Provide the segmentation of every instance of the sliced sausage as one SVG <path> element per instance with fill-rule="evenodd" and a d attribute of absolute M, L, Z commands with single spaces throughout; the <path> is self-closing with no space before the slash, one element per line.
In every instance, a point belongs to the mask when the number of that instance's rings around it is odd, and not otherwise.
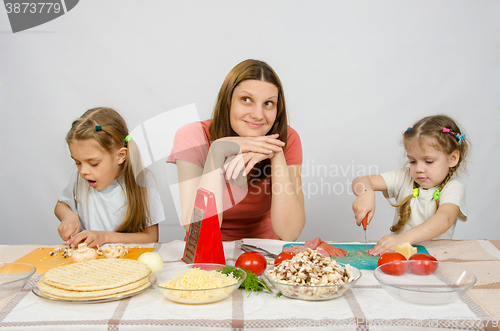
<path fill-rule="evenodd" d="M 286 247 L 282 250 L 285 252 L 290 252 L 296 254 L 302 252 L 303 252 L 307 249 L 303 246 L 300 246 L 292 245 L 288 247 Z"/>
<path fill-rule="evenodd" d="M 319 244 L 319 248 L 320 247 L 324 249 L 328 252 L 329 256 L 336 256 L 336 252 L 333 246 L 323 241 Z"/>
<path fill-rule="evenodd" d="M 316 251 L 325 257 L 330 257 L 330 256 L 329 252 L 320 246 L 319 245 L 316 249 Z"/>
<path fill-rule="evenodd" d="M 344 249 L 340 248 L 336 248 L 339 250 L 343 253 L 343 256 L 348 256 L 348 252 Z"/>
<path fill-rule="evenodd" d="M 317 238 L 311 239 L 306 241 L 304 245 L 304 247 L 313 249 L 314 251 L 322 241 L 318 236 Z"/>

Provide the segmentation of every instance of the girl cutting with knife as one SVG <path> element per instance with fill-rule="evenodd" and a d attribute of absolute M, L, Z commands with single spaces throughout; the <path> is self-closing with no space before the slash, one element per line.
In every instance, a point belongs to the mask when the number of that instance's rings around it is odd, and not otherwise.
<path fill-rule="evenodd" d="M 73 247 L 85 242 L 89 248 L 107 243 L 142 243 L 158 241 L 158 223 L 165 219 L 162 203 L 158 192 L 150 174 L 143 168 L 138 147 L 130 136 L 124 119 L 113 109 L 101 107 L 88 110 L 78 119 L 74 121 L 66 139 L 72 158 L 75 162 L 77 170 L 64 190 L 55 207 L 55 214 L 61 223 L 58 228 L 59 235 L 69 245 Z"/>
<path fill-rule="evenodd" d="M 397 208 L 394 224 L 390 229 L 393 234 L 385 236 L 367 254 L 378 255 L 388 251 L 394 251 L 395 247 L 406 242 L 413 244 L 434 239 L 452 239 L 457 220 L 467 221 L 467 210 L 465 200 L 465 186 L 456 177 L 455 173 L 466 157 L 469 146 L 464 133 L 450 117 L 443 115 L 424 117 L 403 133 L 403 141 L 409 163 L 409 167 L 376 175 L 358 177 L 352 182 L 353 191 L 358 198 L 352 203 L 357 225 L 361 224 L 366 215 L 368 224 L 372 220 L 375 210 L 375 191 L 382 191 L 387 199 L 395 198 L 396 204 L 388 202 Z"/>
<path fill-rule="evenodd" d="M 177 165 L 183 225 L 188 231 L 197 190 L 203 188 L 215 194 L 216 201 L 223 240 L 234 240 L 244 238 L 272 238 L 293 241 L 298 238 L 305 224 L 305 214 L 301 178 L 302 151 L 300 139 L 296 131 L 287 125 L 287 118 L 283 88 L 278 76 L 271 67 L 264 62 L 255 60 L 245 60 L 234 67 L 226 77 L 220 89 L 211 120 L 187 124 L 177 131 L 172 151 L 167 161 Z"/>

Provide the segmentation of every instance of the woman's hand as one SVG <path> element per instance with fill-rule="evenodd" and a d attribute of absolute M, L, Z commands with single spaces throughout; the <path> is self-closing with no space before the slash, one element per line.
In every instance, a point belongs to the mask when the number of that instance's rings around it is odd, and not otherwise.
<path fill-rule="evenodd" d="M 375 192 L 372 190 L 368 190 L 358 196 L 353 203 L 352 207 L 356 221 L 356 225 L 360 226 L 365 216 L 368 216 L 367 220 L 367 224 L 369 224 L 374 215 L 375 209 Z"/>
<path fill-rule="evenodd" d="M 225 174 L 226 180 L 235 179 L 242 173 L 245 177 L 255 165 L 256 163 L 265 159 L 272 159 L 275 154 L 281 152 L 285 143 L 278 139 L 279 134 L 272 134 L 274 135 L 255 137 L 227 137 L 219 139 L 212 143 L 211 150 L 213 156 L 214 168 L 217 168 L 220 163 L 219 159 L 223 156 L 223 163 L 221 166 L 221 174 Z"/>
<path fill-rule="evenodd" d="M 244 153 L 233 156 L 227 158 L 225 163 L 221 168 L 221 174 L 225 174 L 226 180 L 235 179 L 239 176 L 240 172 L 244 176 L 246 176 L 258 162 L 267 159 L 271 159 L 275 156 L 275 152 L 271 152 L 270 154 L 265 154 L 250 152 L 248 153 Z"/>
<path fill-rule="evenodd" d="M 240 153 L 250 153 L 248 152 L 259 153 L 265 155 L 271 154 L 273 152 L 281 152 L 283 147 L 286 146 L 284 142 L 278 139 L 279 134 L 271 134 L 273 135 L 254 137 L 226 137 L 217 140 L 224 141 L 229 141 L 234 142 L 238 144 L 240 148 Z M 226 156 L 230 156 L 230 154 L 226 154 Z"/>
<path fill-rule="evenodd" d="M 75 213 L 68 213 L 68 214 L 61 222 L 58 228 L 58 232 L 61 238 L 65 241 L 66 241 L 70 239 L 74 236 L 79 233 L 81 228 L 81 224 L 78 215 Z"/>
<path fill-rule="evenodd" d="M 76 247 L 82 242 L 86 244 L 90 248 L 102 245 L 106 243 L 106 231 L 93 231 L 85 230 L 70 238 L 66 243 L 71 247 Z"/>

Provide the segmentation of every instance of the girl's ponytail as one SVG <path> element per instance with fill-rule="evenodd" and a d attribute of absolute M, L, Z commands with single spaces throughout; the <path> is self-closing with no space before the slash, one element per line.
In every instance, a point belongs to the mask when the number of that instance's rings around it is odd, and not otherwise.
<path fill-rule="evenodd" d="M 127 201 L 127 211 L 123 223 L 114 231 L 126 233 L 142 232 L 150 225 L 151 219 L 149 208 L 146 181 L 146 171 L 142 165 L 140 154 L 137 144 L 128 135 L 123 138 L 128 151 L 127 156 L 122 169 L 126 191 Z"/>
<path fill-rule="evenodd" d="M 398 208 L 398 214 L 400 218 L 397 223 L 392 226 L 391 225 L 390 231 L 393 232 L 398 233 L 403 229 L 410 217 L 411 213 L 410 201 L 414 196 L 413 194 L 406 197 L 402 200 L 400 204 L 394 204 L 389 200 L 388 200 L 391 205 Z M 414 190 L 418 188 L 418 184 L 414 181 L 413 186 Z"/>

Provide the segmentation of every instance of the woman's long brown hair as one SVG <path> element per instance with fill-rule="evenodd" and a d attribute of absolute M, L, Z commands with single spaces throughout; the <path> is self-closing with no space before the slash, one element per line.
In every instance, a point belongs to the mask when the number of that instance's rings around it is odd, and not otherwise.
<path fill-rule="evenodd" d="M 441 192 L 465 158 L 466 157 L 469 146 L 465 139 L 461 140 L 455 136 L 463 133 L 453 119 L 445 115 L 435 115 L 426 117 L 420 120 L 411 127 L 406 130 L 403 135 L 403 142 L 406 148 L 411 144 L 416 143 L 420 144 L 421 148 L 429 146 L 441 151 L 448 155 L 457 150 L 459 151 L 459 158 L 458 162 L 454 167 L 450 168 L 446 177 L 440 184 L 437 189 Z M 391 231 L 398 233 L 402 230 L 409 219 L 411 213 L 410 202 L 413 197 L 413 193 L 403 199 L 399 204 L 393 204 L 389 201 L 391 205 L 398 208 L 398 213 L 400 218 L 398 222 L 390 228 Z M 436 211 L 439 207 L 439 199 L 436 199 Z M 418 189 L 418 184 L 414 182 L 413 187 Z M 443 128 L 449 129 L 449 132 L 443 132 Z"/>
<path fill-rule="evenodd" d="M 233 92 L 237 85 L 243 81 L 248 80 L 257 80 L 270 83 L 276 86 L 278 90 L 277 115 L 274 124 L 266 135 L 274 134 L 278 133 L 281 141 L 285 142 L 285 150 L 287 139 L 287 127 L 288 127 L 286 107 L 283 89 L 280 79 L 273 69 L 267 63 L 258 60 L 248 59 L 235 66 L 227 75 L 221 87 L 219 92 L 209 128 L 210 140 L 214 141 L 218 139 L 230 136 L 238 136 L 231 127 L 230 120 L 230 111 Z M 270 159 L 260 162 L 260 169 L 258 178 L 262 179 L 270 175 L 265 171 L 270 163 Z"/>
<path fill-rule="evenodd" d="M 103 107 L 99 107 L 88 110 L 78 119 L 73 122 L 70 131 L 67 133 L 66 140 L 68 144 L 75 140 L 95 139 L 103 149 L 112 154 L 122 147 L 127 147 L 127 143 L 124 138 L 128 135 L 128 129 L 125 120 L 114 109 Z M 139 185 L 135 179 L 131 160 L 139 155 L 130 155 L 135 153 L 133 149 L 128 148 L 128 152 L 125 160 L 121 165 L 121 169 L 117 177 L 124 176 L 124 182 L 127 201 L 127 209 L 125 217 L 121 224 L 115 231 L 124 233 L 143 232 L 149 225 L 151 220 L 150 215 L 146 188 Z M 101 130 L 97 131 L 95 126 L 100 126 Z"/>

